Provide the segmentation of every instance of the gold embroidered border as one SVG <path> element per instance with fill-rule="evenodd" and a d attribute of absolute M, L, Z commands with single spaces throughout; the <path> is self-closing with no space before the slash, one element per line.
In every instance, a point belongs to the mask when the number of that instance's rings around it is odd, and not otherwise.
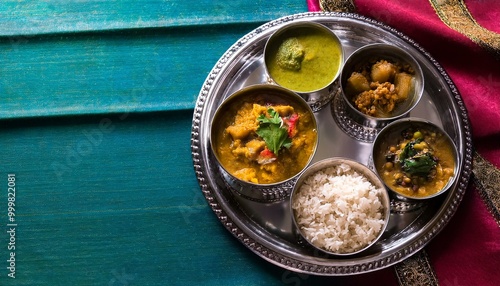
<path fill-rule="evenodd" d="M 395 271 L 398 279 L 399 285 L 426 286 L 435 286 L 439 285 L 436 275 L 432 268 L 428 255 L 425 250 L 421 250 L 412 256 L 394 266 Z"/>
<path fill-rule="evenodd" d="M 331 12 L 355 12 L 355 6 L 353 2 L 353 0 L 320 0 L 319 3 L 320 7 L 322 11 Z"/>
<path fill-rule="evenodd" d="M 488 209 L 493 216 L 499 226 L 500 224 L 500 169 L 497 168 L 482 157 L 475 151 L 473 161 L 473 168 L 472 172 L 473 174 L 472 179 Z"/>
<path fill-rule="evenodd" d="M 429 0 L 440 19 L 450 28 L 464 35 L 480 46 L 493 53 L 498 58 L 500 58 L 500 34 L 494 32 L 486 29 L 476 22 L 474 18 L 470 13 L 463 0 Z"/>

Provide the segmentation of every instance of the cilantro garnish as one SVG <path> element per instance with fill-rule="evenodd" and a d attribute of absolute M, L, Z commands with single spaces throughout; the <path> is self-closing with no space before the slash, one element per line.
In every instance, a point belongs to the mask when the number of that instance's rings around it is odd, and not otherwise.
<path fill-rule="evenodd" d="M 283 126 L 283 120 L 276 111 L 270 108 L 266 111 L 270 116 L 269 118 L 262 113 L 257 119 L 260 123 L 256 132 L 259 136 L 263 138 L 269 150 L 273 152 L 274 154 L 278 154 L 279 150 L 283 147 L 290 148 L 292 142 L 288 135 L 288 128 Z"/>

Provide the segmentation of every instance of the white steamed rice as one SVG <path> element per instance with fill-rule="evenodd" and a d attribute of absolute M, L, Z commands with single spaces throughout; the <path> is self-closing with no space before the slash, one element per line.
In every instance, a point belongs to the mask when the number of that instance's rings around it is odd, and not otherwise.
<path fill-rule="evenodd" d="M 336 253 L 349 253 L 357 251 L 365 247 L 377 238 L 384 225 L 384 217 L 383 206 L 380 198 L 382 190 L 377 188 L 362 175 L 355 171 L 348 165 L 343 163 L 337 166 L 324 169 L 313 174 L 306 178 L 294 197 L 292 204 L 296 221 L 307 240 L 317 247 Z"/>

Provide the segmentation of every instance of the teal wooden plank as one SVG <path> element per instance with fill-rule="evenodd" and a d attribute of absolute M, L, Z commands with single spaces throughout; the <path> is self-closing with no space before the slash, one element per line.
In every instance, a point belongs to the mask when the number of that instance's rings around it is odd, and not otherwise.
<path fill-rule="evenodd" d="M 361 281 L 367 281 L 366 276 L 334 278 L 297 274 L 270 264 L 247 249 L 222 226 L 202 195 L 194 173 L 189 143 L 192 111 L 171 111 L 159 113 L 83 116 L 59 118 L 55 117 L 18 120 L 7 120 L 7 125 L 0 129 L 0 222 L 3 226 L 0 236 L 0 285 L 46 286 L 87 285 L 208 285 L 362 285 Z M 7 232 L 7 190 L 8 174 L 15 174 L 16 194 L 16 238 L 15 243 L 16 279 L 8 278 L 7 261 L 10 255 L 7 246 L 11 237 Z M 382 281 L 376 275 L 393 275 L 391 269 L 374 275 L 372 281 Z"/>
<path fill-rule="evenodd" d="M 15 118 L 40 116 L 129 112 L 144 112 L 164 110 L 192 109 L 204 80 L 221 55 L 238 39 L 254 28 L 254 24 L 244 25 L 202 26 L 196 28 L 146 29 L 93 33 L 51 35 L 22 38 L 15 42 L 7 39 L 0 40 L 0 118 Z"/>
<path fill-rule="evenodd" d="M 223 1 L 201 0 L 184 0 L 180 1 L 162 0 L 122 0 L 118 1 L 72 0 L 63 1 L 57 0 L 49 1 L 5 1 L 0 6 L 0 35 L 12 36 L 17 35 L 34 35 L 56 33 L 78 32 L 138 28 L 189 26 L 268 21 L 289 14 L 307 11 L 306 1 L 297 1 L 277 0 L 271 1 L 263 0 L 247 1 L 243 0 Z"/>
<path fill-rule="evenodd" d="M 1 260 L 0 285 L 221 285 L 216 282 L 244 271 L 251 274 L 240 281 L 241 285 L 255 285 L 252 280 L 264 280 L 269 274 L 256 272 L 251 275 L 259 260 L 238 243 L 219 223 L 201 194 L 193 170 L 189 147 L 191 112 L 173 112 L 140 116 L 78 117 L 74 118 L 19 121 L 12 121 L 0 131 L 0 186 L 0 203 L 7 204 L 7 173 L 16 174 L 16 278 L 10 280 L 5 267 L 9 252 L 7 246 L 10 238 L 4 230 L 0 235 L 0 254 Z M 8 218 L 6 208 L 1 207 L 0 220 L 4 226 Z"/>
<path fill-rule="evenodd" d="M 125 112 L 143 112 L 190 109 L 194 107 L 196 98 L 207 75 L 220 56 L 236 41 L 262 23 L 284 15 L 306 10 L 306 1 L 300 1 L 291 3 L 262 1 L 253 2 L 247 1 L 225 2 L 203 1 L 197 3 L 181 1 L 76 1 L 72 2 L 58 1 L 39 2 L 26 1 L 22 2 L 8 2 L 0 6 L 0 34 L 7 35 L 0 38 L 0 119 L 42 116 L 114 113 Z M 119 27 L 110 22 L 118 22 L 123 25 Z"/>

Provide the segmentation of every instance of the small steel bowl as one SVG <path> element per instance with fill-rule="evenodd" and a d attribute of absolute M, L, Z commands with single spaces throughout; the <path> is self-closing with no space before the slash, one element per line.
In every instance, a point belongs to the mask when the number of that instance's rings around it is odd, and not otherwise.
<path fill-rule="evenodd" d="M 264 66 L 270 82 L 291 90 L 297 93 L 305 99 L 311 107 L 313 111 L 317 111 L 330 102 L 338 89 L 338 79 L 344 60 L 344 52 L 342 44 L 340 40 L 333 31 L 326 26 L 317 22 L 305 21 L 296 21 L 283 26 L 272 34 L 267 41 L 264 50 Z M 298 39 L 303 52 L 303 60 L 298 60 L 300 68 L 293 67 L 291 70 L 289 65 L 292 61 L 286 61 L 287 65 L 281 65 L 275 64 L 280 60 L 277 58 L 280 48 L 284 43 L 292 38 Z M 330 42 L 322 46 L 317 47 L 307 42 L 306 37 L 327 37 Z M 313 86 L 303 87 L 299 87 L 296 83 L 310 82 L 312 78 L 320 78 L 324 77 L 322 84 Z M 313 76 L 304 74 L 305 67 L 315 71 Z M 333 55 L 332 61 L 320 60 L 326 56 L 321 54 Z M 321 64 L 328 66 L 329 70 L 328 74 L 325 74 L 325 70 L 318 68 Z M 290 55 L 289 53 L 287 60 L 291 57 L 295 57 L 297 54 Z M 318 42 L 316 38 L 310 42 Z M 311 63 L 317 63 L 313 68 Z"/>
<path fill-rule="evenodd" d="M 348 58 L 344 64 L 340 77 L 340 83 L 341 95 L 344 100 L 347 115 L 356 122 L 364 126 L 372 128 L 381 128 L 393 121 L 409 115 L 410 111 L 417 105 L 421 98 L 424 90 L 424 78 L 422 70 L 419 63 L 408 53 L 402 49 L 394 45 L 381 43 L 365 45 L 353 52 Z M 395 63 L 397 62 L 409 65 L 414 72 L 412 83 L 412 88 L 409 93 L 407 99 L 397 104 L 394 110 L 387 115 L 376 117 L 366 114 L 357 109 L 346 91 L 347 81 L 353 72 L 358 72 L 364 66 L 378 60 L 386 60 Z"/>
<path fill-rule="evenodd" d="M 442 194 L 448 190 L 455 182 L 459 174 L 459 155 L 456 147 L 453 141 L 450 137 L 444 130 L 433 123 L 423 119 L 410 117 L 397 120 L 391 123 L 382 129 L 377 136 L 374 141 L 371 154 L 373 167 L 386 186 L 396 198 L 405 201 L 410 201 L 415 202 L 433 198 Z M 395 173 L 384 173 L 389 172 L 384 166 L 388 161 L 399 160 L 399 155 L 395 155 L 396 157 L 392 158 L 393 155 L 388 155 L 388 151 L 391 146 L 397 146 L 403 139 L 403 132 L 407 133 L 410 127 L 414 131 L 435 133 L 437 140 L 443 144 L 447 145 L 448 151 L 444 151 L 446 148 L 436 148 L 435 142 L 429 147 L 434 147 L 434 156 L 439 159 L 439 164 L 437 168 L 441 168 L 441 172 L 452 169 L 453 173 L 444 185 L 438 191 L 427 194 L 423 193 L 419 195 L 418 192 L 411 193 L 404 191 L 394 183 L 397 178 Z"/>
<path fill-rule="evenodd" d="M 248 199 L 263 202 L 271 202 L 281 200 L 290 195 L 296 177 L 308 166 L 315 154 L 318 143 L 317 123 L 314 115 L 310 107 L 304 99 L 292 91 L 276 85 L 266 84 L 258 84 L 249 86 L 237 91 L 224 100 L 222 104 L 218 107 L 212 120 L 210 127 L 210 142 L 212 151 L 218 163 L 220 172 L 227 186 L 238 194 Z M 297 111 L 301 112 L 303 116 L 299 118 L 299 122 L 308 122 L 312 126 L 310 130 L 311 134 L 314 134 L 313 142 L 308 142 L 311 148 L 306 163 L 302 167 L 300 166 L 290 172 L 289 176 L 278 181 L 267 183 L 257 183 L 247 180 L 235 174 L 241 166 L 231 167 L 229 162 L 223 158 L 223 151 L 219 151 L 219 147 L 223 141 L 221 136 L 225 136 L 226 141 L 230 141 L 232 136 L 228 134 L 226 128 L 230 125 L 238 110 L 244 103 L 267 105 L 290 105 Z M 258 137 L 255 131 L 250 134 L 254 138 Z M 303 162 L 307 158 L 302 158 Z M 278 160 L 281 160 L 278 154 Z"/>
<path fill-rule="evenodd" d="M 379 177 L 365 165 L 347 158 L 335 157 L 319 161 L 311 165 L 302 173 L 297 181 L 290 198 L 290 211 L 293 215 L 293 223 L 300 240 L 305 241 L 315 249 L 327 254 L 341 256 L 354 255 L 368 250 L 377 251 L 374 246 L 380 239 L 385 231 L 389 222 L 390 214 L 390 201 L 388 193 Z M 329 242 L 341 244 L 328 249 L 318 243 L 321 238 L 315 239 L 306 233 L 312 228 L 310 224 L 304 222 L 305 218 L 298 218 L 305 215 L 308 209 L 300 210 L 297 203 L 304 200 L 318 204 L 321 208 L 325 208 L 330 212 L 323 216 L 324 220 L 328 217 L 334 218 L 336 223 L 344 217 L 349 218 L 349 233 L 355 232 L 357 227 L 367 232 L 366 226 L 361 225 L 360 221 L 352 218 L 355 211 L 361 211 L 364 215 L 376 220 L 375 224 L 381 228 L 377 231 L 368 231 L 371 240 L 353 246 L 347 234 L 338 229 L 324 227 L 326 237 L 333 239 Z M 350 176 L 352 180 L 365 182 L 363 188 L 350 187 L 347 194 L 337 189 L 340 185 L 345 186 L 348 180 L 333 182 L 323 178 L 320 183 L 329 183 L 334 186 L 331 188 L 339 191 L 335 194 L 324 198 L 325 192 L 313 196 L 309 193 L 319 189 L 316 185 L 312 185 L 312 176 L 322 171 L 326 178 L 326 173 L 343 178 Z M 367 205 L 361 206 L 361 200 L 357 200 L 350 198 L 358 189 L 362 197 L 369 201 L 370 207 L 378 208 L 376 212 L 380 217 L 373 217 L 375 214 L 368 214 Z M 340 204 L 342 198 L 351 204 L 347 207 Z M 321 217 L 319 210 L 312 210 L 314 216 Z M 377 201 L 366 199 L 367 195 L 371 198 L 378 197 Z M 370 183 L 371 187 L 367 188 L 366 181 Z M 360 203 L 359 205 L 353 207 L 352 203 Z"/>

